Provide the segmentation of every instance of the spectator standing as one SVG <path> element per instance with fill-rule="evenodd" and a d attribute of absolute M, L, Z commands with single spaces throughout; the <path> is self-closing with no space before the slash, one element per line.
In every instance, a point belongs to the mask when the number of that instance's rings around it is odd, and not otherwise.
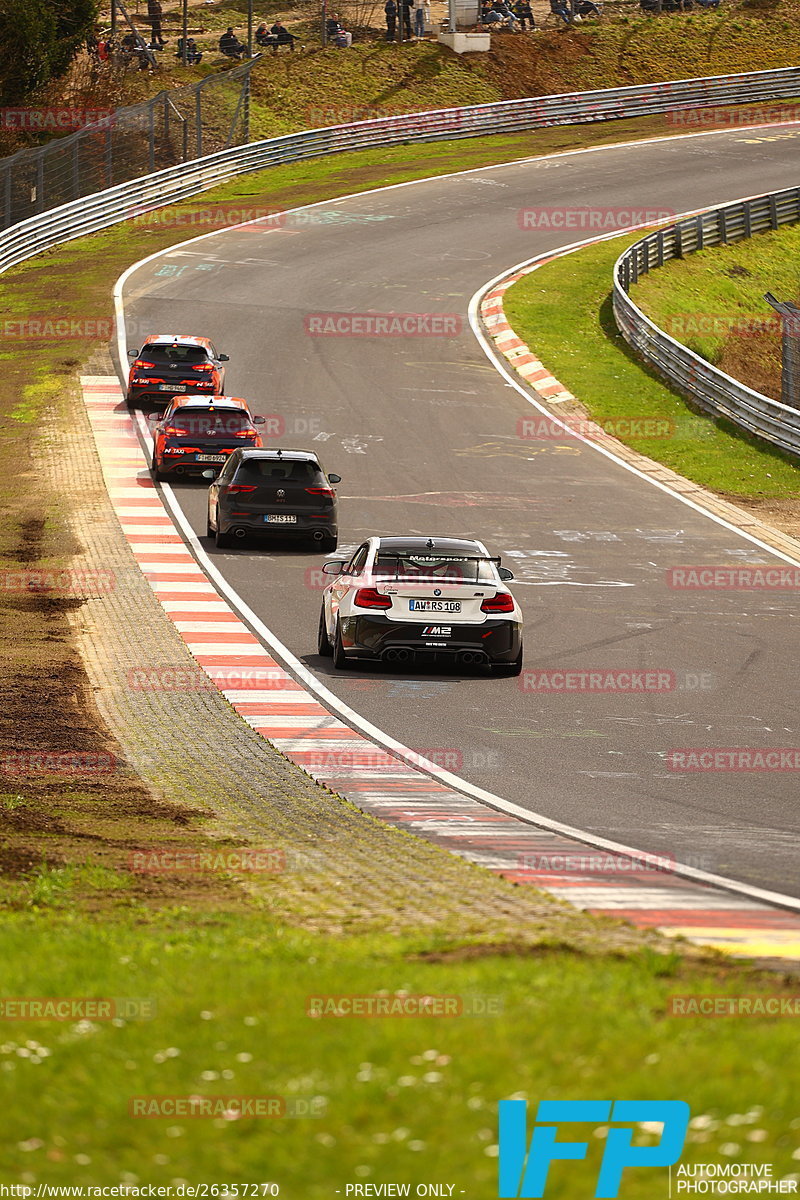
<path fill-rule="evenodd" d="M 414 6 L 414 0 L 400 0 L 401 5 L 402 23 L 402 35 L 404 40 L 410 40 L 412 37 L 412 32 L 411 11 Z"/>
<path fill-rule="evenodd" d="M 154 48 L 161 48 L 166 44 L 163 38 L 162 29 L 162 6 L 159 0 L 147 0 L 148 14 L 148 20 L 152 27 L 151 38 L 151 46 Z"/>
<path fill-rule="evenodd" d="M 420 39 L 425 37 L 425 8 L 423 4 L 423 0 L 417 0 L 414 10 L 414 29 L 415 37 Z"/>
<path fill-rule="evenodd" d="M 387 30 L 386 39 L 391 42 L 395 40 L 396 36 L 397 18 L 397 7 L 396 0 L 386 0 L 384 8 Z"/>
<path fill-rule="evenodd" d="M 520 28 L 525 31 L 527 21 L 529 30 L 535 30 L 535 21 L 530 2 L 530 0 L 517 0 L 513 7 L 513 11 L 520 24 Z"/>

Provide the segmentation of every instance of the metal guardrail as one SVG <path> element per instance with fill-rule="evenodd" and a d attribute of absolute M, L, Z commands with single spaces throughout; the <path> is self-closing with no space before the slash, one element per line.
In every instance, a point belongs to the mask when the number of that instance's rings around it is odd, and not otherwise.
<path fill-rule="evenodd" d="M 616 322 L 627 342 L 675 388 L 690 397 L 693 403 L 709 415 L 724 417 L 742 429 L 800 457 L 800 411 L 753 390 L 718 369 L 657 326 L 628 295 L 628 290 L 641 276 L 671 260 L 710 246 L 720 245 L 748 238 L 753 234 L 800 221 L 800 189 L 793 188 L 740 201 L 684 219 L 670 227 L 658 230 L 630 246 L 615 262 L 613 281 L 613 309 Z"/>
<path fill-rule="evenodd" d="M 300 132 L 232 148 L 131 179 L 20 221 L 0 234 L 0 272 L 62 242 L 93 233 L 176 200 L 185 199 L 232 178 L 272 166 L 355 149 L 519 132 L 537 128 L 665 113 L 673 130 L 681 127 L 680 113 L 706 107 L 770 101 L 800 95 L 800 67 L 776 70 L 543 97 L 405 115 Z"/>

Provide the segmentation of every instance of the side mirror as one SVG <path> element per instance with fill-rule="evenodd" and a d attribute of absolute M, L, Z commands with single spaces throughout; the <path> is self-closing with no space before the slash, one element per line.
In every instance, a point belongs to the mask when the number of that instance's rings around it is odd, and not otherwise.
<path fill-rule="evenodd" d="M 328 476 L 329 481 L 333 484 L 337 484 L 341 482 L 341 478 L 338 474 L 330 473 Z"/>
<path fill-rule="evenodd" d="M 325 563 L 322 568 L 322 572 L 327 575 L 336 576 L 341 574 L 345 564 L 344 561 L 338 560 L 332 560 Z"/>
<path fill-rule="evenodd" d="M 219 354 L 218 358 L 220 362 L 226 362 L 230 361 L 229 355 L 225 354 Z"/>
<path fill-rule="evenodd" d="M 266 417 L 262 415 L 257 415 L 253 417 L 253 421 L 254 425 L 262 425 L 266 423 Z"/>
<path fill-rule="evenodd" d="M 146 419 L 148 422 L 152 422 L 160 420 L 163 415 L 156 412 L 151 412 L 146 413 Z"/>
<path fill-rule="evenodd" d="M 213 470 L 209 469 L 202 472 L 202 477 L 206 479 L 213 480 L 216 478 L 216 474 Z"/>
<path fill-rule="evenodd" d="M 507 568 L 501 566 L 498 569 L 498 573 L 501 580 L 505 582 L 512 581 L 514 578 L 513 572 Z"/>
<path fill-rule="evenodd" d="M 129 359 L 136 359 L 139 355 L 139 351 L 135 349 L 129 349 L 127 353 Z"/>

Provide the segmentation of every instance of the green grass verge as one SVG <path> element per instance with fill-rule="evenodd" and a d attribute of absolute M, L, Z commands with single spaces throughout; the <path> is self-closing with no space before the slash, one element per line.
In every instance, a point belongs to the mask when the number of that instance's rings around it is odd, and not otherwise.
<path fill-rule="evenodd" d="M 800 298 L 797 269 L 800 252 L 800 226 L 791 226 L 728 245 L 709 249 L 666 264 L 665 268 L 646 275 L 632 290 L 631 296 L 659 325 L 710 362 L 755 389 L 780 400 L 781 396 L 781 341 L 778 317 L 763 299 L 765 291 L 773 291 L 780 299 L 797 303 Z"/>
<path fill-rule="evenodd" d="M 56 918 L 47 926 L 23 916 L 4 924 L 3 992 L 7 996 L 85 996 L 144 999 L 156 1009 L 152 1019 L 60 1023 L 4 1022 L 0 1058 L 7 1179 L 59 1183 L 278 1182 L 283 1197 L 307 1200 L 332 1196 L 350 1182 L 454 1183 L 456 1195 L 487 1198 L 496 1195 L 496 1105 L 499 1098 L 686 1098 L 695 1118 L 682 1161 L 771 1161 L 777 1176 L 792 1175 L 794 1083 L 787 1065 L 797 1045 L 791 1019 L 675 1018 L 669 1014 L 671 994 L 789 993 L 787 987 L 648 954 L 624 961 L 549 953 L 424 961 L 425 942 L 378 946 L 374 940 L 334 943 L 273 926 L 266 917 L 189 920 L 178 911 L 147 923 L 104 925 Z M 310 1119 L 137 1119 L 127 1115 L 130 1097 L 193 1095 L 315 1097 L 323 1115 Z M 454 997 L 491 1011 L 483 1016 L 311 1019 L 306 1014 L 308 997 L 383 992 Z M 586 1163 L 554 1168 L 550 1193 L 559 1200 L 591 1195 L 603 1144 L 587 1130 L 591 1147 Z M 666 1172 L 629 1171 L 623 1184 L 625 1200 L 646 1200 L 666 1194 Z M 656 1137 L 640 1130 L 636 1140 L 652 1145 Z"/>
<path fill-rule="evenodd" d="M 698 415 L 635 357 L 616 328 L 611 307 L 610 288 L 613 264 L 625 246 L 641 237 L 641 233 L 593 245 L 544 265 L 512 287 L 504 297 L 508 322 L 599 423 L 618 422 L 624 418 L 656 418 L 669 422 L 673 432 L 665 438 L 619 437 L 632 448 L 673 469 L 697 483 L 728 496 L 745 499 L 796 497 L 800 483 L 800 470 L 783 455 L 736 431 L 729 422 Z M 651 277 L 668 282 L 670 268 Z"/>

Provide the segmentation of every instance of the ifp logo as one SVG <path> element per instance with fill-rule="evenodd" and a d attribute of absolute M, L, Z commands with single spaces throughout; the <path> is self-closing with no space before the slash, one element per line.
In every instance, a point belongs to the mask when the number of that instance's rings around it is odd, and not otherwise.
<path fill-rule="evenodd" d="M 618 1124 L 631 1126 L 642 1121 L 664 1123 L 660 1143 L 654 1146 L 632 1146 L 632 1128 L 611 1128 L 608 1132 L 594 1198 L 617 1198 L 625 1167 L 665 1167 L 673 1164 L 680 1158 L 686 1135 L 690 1113 L 688 1104 L 681 1101 L 540 1101 L 529 1148 L 527 1142 L 527 1103 L 521 1100 L 499 1101 L 499 1197 L 503 1200 L 544 1197 L 551 1162 L 562 1160 L 584 1160 L 587 1154 L 588 1141 L 556 1141 L 559 1125 L 566 1123 Z"/>

